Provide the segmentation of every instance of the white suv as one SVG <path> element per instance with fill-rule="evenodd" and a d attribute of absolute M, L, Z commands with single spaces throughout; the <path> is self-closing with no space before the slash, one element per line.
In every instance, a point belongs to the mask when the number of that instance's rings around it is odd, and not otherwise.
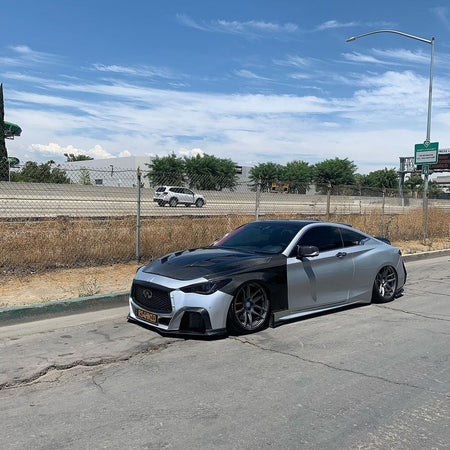
<path fill-rule="evenodd" d="M 153 200 L 160 206 L 163 206 L 167 204 L 171 207 L 175 207 L 179 204 L 183 204 L 187 207 L 195 204 L 196 207 L 201 207 L 206 204 L 205 198 L 201 195 L 195 193 L 191 190 L 187 188 L 181 187 L 161 186 L 156 188 Z"/>

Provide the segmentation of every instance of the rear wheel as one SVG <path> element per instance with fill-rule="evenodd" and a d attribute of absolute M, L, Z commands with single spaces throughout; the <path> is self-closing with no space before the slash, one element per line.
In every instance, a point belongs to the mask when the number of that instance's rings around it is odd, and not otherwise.
<path fill-rule="evenodd" d="M 373 287 L 372 299 L 374 302 L 385 303 L 393 300 L 395 296 L 397 289 L 398 282 L 398 278 L 397 274 L 395 270 L 392 266 L 384 266 L 378 273 L 375 279 Z"/>
<path fill-rule="evenodd" d="M 171 198 L 169 202 L 169 206 L 171 207 L 175 207 L 177 206 L 178 202 L 177 198 Z"/>
<path fill-rule="evenodd" d="M 161 207 L 165 206 L 164 205 L 164 201 L 161 201 L 161 200 L 156 203 Z"/>
<path fill-rule="evenodd" d="M 237 291 L 232 301 L 228 314 L 228 324 L 231 330 L 241 334 L 251 333 L 259 331 L 267 326 L 269 320 L 270 310 L 270 301 L 265 291 L 261 285 L 255 282 L 250 282 L 241 286 Z"/>
<path fill-rule="evenodd" d="M 196 207 L 200 208 L 201 207 L 204 205 L 204 201 L 201 199 L 197 199 L 195 203 Z"/>

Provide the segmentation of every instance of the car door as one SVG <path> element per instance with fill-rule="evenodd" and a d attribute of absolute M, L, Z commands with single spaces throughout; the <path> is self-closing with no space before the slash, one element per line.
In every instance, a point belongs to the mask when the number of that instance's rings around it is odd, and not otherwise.
<path fill-rule="evenodd" d="M 354 230 L 345 228 L 341 228 L 344 250 L 347 253 L 346 258 L 351 259 L 354 267 L 354 276 L 353 281 L 350 287 L 349 295 L 349 299 L 354 301 L 370 299 L 375 275 L 374 271 L 373 252 L 373 246 L 367 242 L 371 240 L 366 236 Z"/>
<path fill-rule="evenodd" d="M 183 191 L 184 202 L 189 203 L 194 203 L 194 192 L 187 188 L 184 188 Z"/>
<path fill-rule="evenodd" d="M 318 256 L 299 259 L 294 255 L 287 258 L 287 276 L 289 309 L 293 311 L 306 310 L 346 302 L 349 297 L 349 290 L 353 281 L 354 271 L 353 261 L 347 255 L 344 249 L 339 227 L 319 224 L 305 230 L 298 243 L 300 245 L 312 245 L 318 247 L 320 252 Z"/>

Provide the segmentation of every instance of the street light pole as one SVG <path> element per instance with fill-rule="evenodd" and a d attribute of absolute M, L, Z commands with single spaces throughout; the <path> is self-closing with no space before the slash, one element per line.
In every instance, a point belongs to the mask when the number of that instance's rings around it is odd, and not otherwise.
<path fill-rule="evenodd" d="M 351 42 L 357 39 L 374 34 L 383 33 L 392 33 L 420 41 L 431 45 L 431 55 L 430 68 L 429 87 L 428 104 L 427 123 L 427 127 L 425 143 L 430 143 L 431 121 L 432 90 L 433 75 L 434 53 L 435 39 L 433 36 L 431 40 L 394 30 L 378 30 L 348 38 L 345 42 Z M 424 242 L 427 238 L 428 204 L 428 174 L 425 170 L 424 177 L 423 208 L 425 216 L 424 221 Z"/>

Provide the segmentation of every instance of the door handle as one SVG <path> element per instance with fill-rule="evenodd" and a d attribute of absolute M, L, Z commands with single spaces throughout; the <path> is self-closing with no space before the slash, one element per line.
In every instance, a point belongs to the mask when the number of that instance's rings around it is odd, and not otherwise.
<path fill-rule="evenodd" d="M 339 252 L 335 255 L 339 258 L 342 258 L 346 256 L 348 254 L 345 252 Z"/>

